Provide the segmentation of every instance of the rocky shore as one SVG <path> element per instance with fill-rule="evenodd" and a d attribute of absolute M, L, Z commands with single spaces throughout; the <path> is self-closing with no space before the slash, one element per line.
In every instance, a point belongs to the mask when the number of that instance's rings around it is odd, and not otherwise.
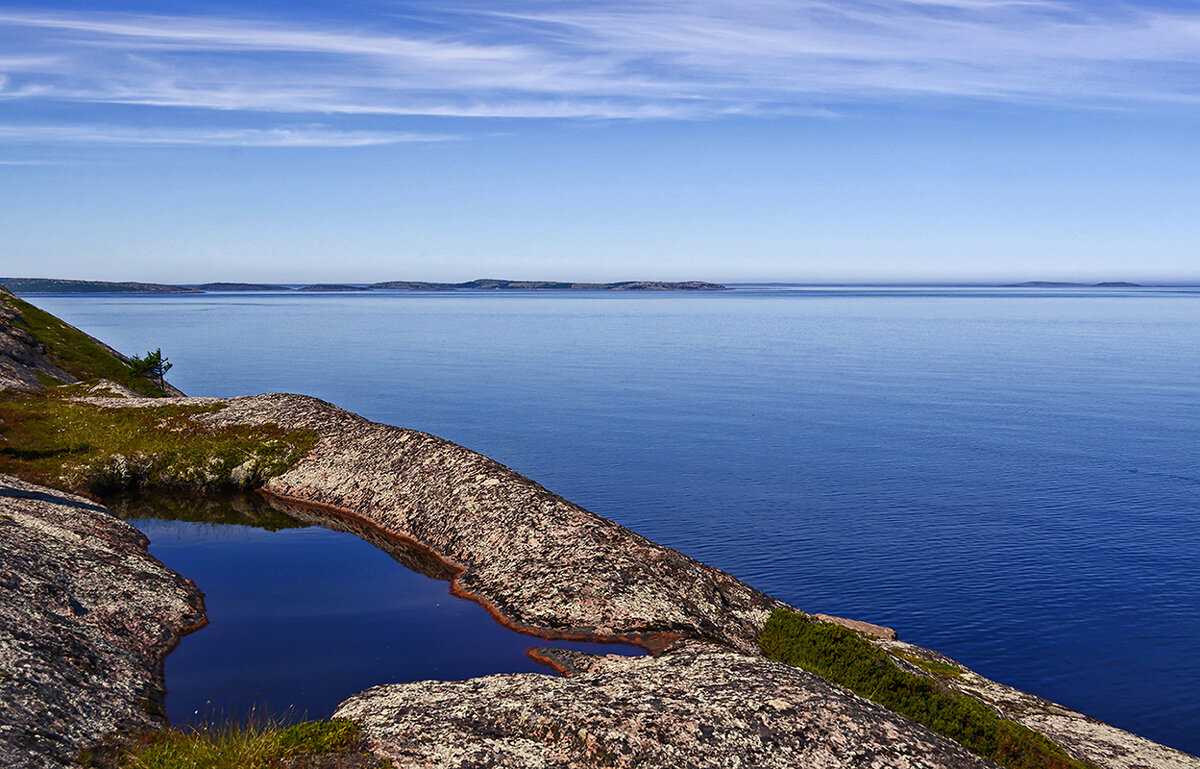
<path fill-rule="evenodd" d="M 370 421 L 312 397 L 282 394 L 223 399 L 138 397 L 128 388 L 93 383 L 78 395 L 106 390 L 106 397 L 80 398 L 100 409 L 190 408 L 188 418 L 209 427 L 253 426 L 312 431 L 316 443 L 286 470 L 265 479 L 261 493 L 277 507 L 303 520 L 353 531 L 421 573 L 448 581 L 450 592 L 486 606 L 499 623 L 532 636 L 632 643 L 651 651 L 651 656 L 632 658 L 541 649 L 534 656 L 562 675 L 508 674 L 456 682 L 381 683 L 343 702 L 336 714 L 359 722 L 370 749 L 399 767 L 980 767 L 993 765 L 954 742 L 814 674 L 764 657 L 757 640 L 772 610 L 793 608 L 725 574 L 574 505 L 496 462 L 436 436 Z M 87 747 L 108 736 L 162 725 L 162 660 L 181 635 L 204 624 L 202 597 L 192 584 L 147 555 L 143 537 L 100 505 L 81 497 L 0 475 L 0 585 L 0 765 L 39 768 L 72 765 Z M 935 652 L 903 643 L 886 627 L 814 614 L 868 637 L 897 667 L 984 703 L 995 712 L 1046 736 L 1074 757 L 1105 769 L 1200 769 L 1200 759 L 1143 739 L 1035 696 L 992 682 Z M 8 346 L 0 350 L 0 390 L 19 391 L 61 380 L 63 356 L 12 324 L 12 314 L 0 318 Z M 13 457 L 38 452 L 4 444 Z"/>
<path fill-rule="evenodd" d="M 355 529 L 390 551 L 400 551 L 423 572 L 450 579 L 452 593 L 482 603 L 503 625 L 544 638 L 621 641 L 643 646 L 656 656 L 634 659 L 543 651 L 543 660 L 568 676 L 502 675 L 456 683 L 428 682 L 377 687 L 347 700 L 337 714 L 359 720 L 373 749 L 399 766 L 744 766 L 915 767 L 991 765 L 952 742 L 823 679 L 762 657 L 756 640 L 771 610 L 788 606 L 726 574 L 590 513 L 486 457 L 435 436 L 373 422 L 314 398 L 283 393 L 227 399 L 91 399 L 109 408 L 140 408 L 169 402 L 222 403 L 226 408 L 197 417 L 214 425 L 267 424 L 317 431 L 319 444 L 286 472 L 268 480 L 261 491 L 287 511 Z M 1200 769 L 1200 760 L 975 674 L 938 653 L 900 642 L 892 629 L 820 614 L 821 618 L 866 634 L 895 655 L 896 664 L 919 675 L 933 675 L 910 660 L 923 658 L 954 666 L 961 674 L 939 680 L 947 687 L 978 698 L 1003 715 L 1049 737 L 1075 757 L 1106 769 Z"/>
<path fill-rule="evenodd" d="M 601 656 L 547 649 L 570 676 L 499 675 L 459 682 L 430 681 L 373 688 L 352 697 L 339 708 L 336 715 L 360 721 L 373 749 L 401 766 L 428 769 L 466 769 L 470 767 L 764 767 L 821 769 L 837 767 L 910 768 L 956 767 L 978 769 L 995 766 L 954 743 L 801 669 L 710 644 L 690 643 L 660 658 Z"/>
<path fill-rule="evenodd" d="M 203 598 L 195 586 L 147 554 L 145 537 L 101 506 L 89 500 L 0 475 L 0 584 L 4 596 L 0 609 L 0 766 L 39 769 L 71 765 L 80 758 L 81 750 L 113 734 L 163 726 L 163 660 L 182 635 L 205 625 Z"/>

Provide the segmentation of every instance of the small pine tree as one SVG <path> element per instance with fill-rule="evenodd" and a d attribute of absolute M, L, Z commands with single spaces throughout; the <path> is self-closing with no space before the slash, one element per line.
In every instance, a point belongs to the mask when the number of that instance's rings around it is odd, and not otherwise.
<path fill-rule="evenodd" d="M 130 366 L 135 375 L 142 376 L 158 382 L 160 389 L 165 390 L 165 375 L 174 365 L 162 355 L 161 347 L 152 352 L 148 352 L 145 357 L 134 356 L 130 357 Z"/>

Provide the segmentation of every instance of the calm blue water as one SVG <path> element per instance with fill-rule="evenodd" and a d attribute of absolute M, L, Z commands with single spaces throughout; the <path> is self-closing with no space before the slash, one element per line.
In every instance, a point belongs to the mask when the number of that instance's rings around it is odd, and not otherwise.
<path fill-rule="evenodd" d="M 172 724 L 221 723 L 255 714 L 286 718 L 329 717 L 341 700 L 377 684 L 435 679 L 456 680 L 502 672 L 552 673 L 525 654 L 533 646 L 558 646 L 600 653 L 641 654 L 632 647 L 542 640 L 503 629 L 480 605 L 450 596 L 448 583 L 412 572 L 354 534 L 314 527 L 268 530 L 250 525 L 139 518 L 130 521 L 151 539 L 150 553 L 194 581 L 204 593 L 209 626 L 183 638 L 166 662 L 167 710 Z M 139 507 L 140 515 L 156 515 L 154 503 Z"/>
<path fill-rule="evenodd" d="M 160 347 L 176 365 L 169 378 L 190 395 L 230 395 L 267 391 L 308 392 L 380 421 L 430 431 L 492 456 L 579 504 L 721 568 L 797 606 L 895 626 L 903 639 L 940 650 L 987 675 L 1176 747 L 1200 751 L 1200 289 L 773 289 L 703 294 L 636 294 L 597 292 L 407 293 L 34 297 L 35 302 L 128 353 Z"/>

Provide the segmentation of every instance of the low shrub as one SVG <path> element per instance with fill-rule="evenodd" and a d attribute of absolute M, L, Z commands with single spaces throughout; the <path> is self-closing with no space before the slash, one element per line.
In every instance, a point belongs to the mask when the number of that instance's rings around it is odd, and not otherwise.
<path fill-rule="evenodd" d="M 969 750 L 1009 769 L 1096 769 L 1093 765 L 1073 759 L 1060 747 L 1042 735 L 996 714 L 990 707 L 966 695 L 951 691 L 937 681 L 898 669 L 887 653 L 853 631 L 780 608 L 771 615 L 759 639 L 760 645 L 768 657 L 815 673 L 959 743 Z"/>

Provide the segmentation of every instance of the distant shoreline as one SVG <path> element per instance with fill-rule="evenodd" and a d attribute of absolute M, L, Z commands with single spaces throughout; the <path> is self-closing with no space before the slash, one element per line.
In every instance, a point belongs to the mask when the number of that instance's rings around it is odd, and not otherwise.
<path fill-rule="evenodd" d="M 79 294 L 156 295 L 252 292 L 365 293 L 378 290 L 427 292 L 480 291 L 537 291 L 541 290 L 679 292 L 723 291 L 751 288 L 867 289 L 871 288 L 1076 289 L 1098 288 L 1105 289 L 1195 287 L 1195 283 L 1155 283 L 1147 284 L 1119 281 L 1092 283 L 1056 281 L 1030 281 L 1004 284 L 986 283 L 820 283 L 746 282 L 723 284 L 700 281 L 631 281 L 600 283 L 482 279 L 458 283 L 415 281 L 389 281 L 365 284 L 323 283 L 303 285 L 238 282 L 215 282 L 196 284 L 170 284 L 76 280 L 41 278 L 0 278 L 0 286 L 16 294 Z"/>
<path fill-rule="evenodd" d="M 16 294 L 191 294 L 217 292 L 254 291 L 361 292 L 375 290 L 447 291 L 462 290 L 600 290 L 623 291 L 726 291 L 729 286 L 702 281 L 628 281 L 609 283 L 590 283 L 543 281 L 518 281 L 498 279 L 481 279 L 460 283 L 444 283 L 413 281 L 391 281 L 368 284 L 316 284 L 293 287 L 279 284 L 224 282 L 182 285 L 129 282 L 87 281 L 40 278 L 0 278 L 0 286 Z"/>

